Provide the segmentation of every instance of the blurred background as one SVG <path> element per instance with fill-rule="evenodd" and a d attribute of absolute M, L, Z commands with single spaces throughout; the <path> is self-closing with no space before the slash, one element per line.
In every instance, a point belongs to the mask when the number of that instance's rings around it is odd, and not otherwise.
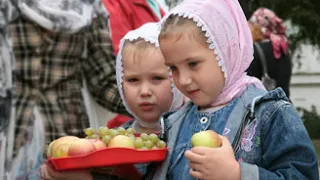
<path fill-rule="evenodd" d="M 284 22 L 287 27 L 287 34 L 289 39 L 290 45 L 289 47 L 293 65 L 290 86 L 290 98 L 297 108 L 303 119 L 305 125 L 313 141 L 319 157 L 320 157 L 320 82 L 320 0 L 289 0 L 291 1 L 283 0 L 239 0 L 248 18 L 251 16 L 254 11 L 260 7 L 265 7 L 270 9 L 276 13 Z"/>

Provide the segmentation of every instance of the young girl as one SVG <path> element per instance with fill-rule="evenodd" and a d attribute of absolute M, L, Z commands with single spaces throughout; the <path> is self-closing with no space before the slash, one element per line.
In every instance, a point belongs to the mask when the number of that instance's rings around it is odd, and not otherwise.
<path fill-rule="evenodd" d="M 160 48 L 165 58 L 165 62 L 171 69 L 175 84 L 182 93 L 190 98 L 191 102 L 185 105 L 183 109 L 173 113 L 163 114 L 164 130 L 164 136 L 166 136 L 169 152 L 165 161 L 147 177 L 160 180 L 169 179 L 175 180 L 202 179 L 206 180 L 237 179 L 249 180 L 258 179 L 307 179 L 311 180 L 319 179 L 317 157 L 310 139 L 302 122 L 293 105 L 289 103 L 283 91 L 279 89 L 269 92 L 263 89 L 261 82 L 255 78 L 246 75 L 245 71 L 251 63 L 253 54 L 252 39 L 248 25 L 238 0 L 186 0 L 170 12 L 163 20 L 161 32 L 159 36 Z M 218 148 L 192 147 L 190 140 L 193 134 L 208 129 L 213 130 L 221 134 L 222 146 Z"/>
<path fill-rule="evenodd" d="M 147 23 L 138 29 L 127 33 L 120 43 L 120 50 L 118 56 L 117 56 L 116 69 L 117 82 L 120 95 L 127 110 L 135 119 L 122 126 L 127 128 L 130 126 L 138 133 L 159 133 L 161 128 L 160 129 L 159 117 L 165 112 L 175 110 L 183 105 L 183 94 L 176 89 L 171 80 L 168 67 L 164 64 L 164 58 L 159 47 L 158 38 L 160 31 L 160 26 L 156 23 Z"/>
<path fill-rule="evenodd" d="M 165 65 L 163 56 L 159 47 L 158 38 L 160 30 L 159 24 L 155 23 L 148 23 L 135 30 L 128 32 L 125 37 L 121 40 L 119 53 L 117 57 L 116 68 L 117 82 L 120 94 L 127 109 L 134 117 L 134 119 L 123 126 L 127 128 L 132 127 L 137 133 L 159 133 L 161 128 L 160 127 L 159 118 L 163 112 L 173 111 L 182 106 L 184 99 L 182 93 L 177 90 L 173 84 L 170 77 L 169 68 Z M 62 173 L 56 172 L 51 168 L 44 164 L 42 171 L 43 177 L 48 177 L 52 176 L 61 178 L 62 177 L 73 179 L 80 177 L 76 174 L 80 174 L 88 180 L 90 176 L 89 172 L 82 171 L 74 173 L 70 172 Z M 140 172 L 145 173 L 146 169 L 146 165 L 137 165 Z M 95 176 L 104 176 L 102 175 L 92 174 Z M 109 177 L 107 178 L 115 179 L 115 177 Z"/>

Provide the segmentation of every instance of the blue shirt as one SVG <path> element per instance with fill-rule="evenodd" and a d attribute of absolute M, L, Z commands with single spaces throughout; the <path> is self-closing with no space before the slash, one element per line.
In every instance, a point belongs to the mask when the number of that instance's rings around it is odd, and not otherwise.
<path fill-rule="evenodd" d="M 190 179 L 194 179 L 189 174 L 190 167 L 187 159 L 185 158 L 184 153 L 187 150 L 192 148 L 191 141 L 192 135 L 198 132 L 203 131 L 210 129 L 218 133 L 219 134 L 223 134 L 224 129 L 227 120 L 237 101 L 237 99 L 235 99 L 226 106 L 216 111 L 211 113 L 198 111 L 198 106 L 194 105 L 188 113 L 182 125 L 178 136 L 177 143 L 177 147 L 173 151 L 171 162 L 171 167 L 169 167 L 169 179 L 181 179 L 185 180 Z"/>

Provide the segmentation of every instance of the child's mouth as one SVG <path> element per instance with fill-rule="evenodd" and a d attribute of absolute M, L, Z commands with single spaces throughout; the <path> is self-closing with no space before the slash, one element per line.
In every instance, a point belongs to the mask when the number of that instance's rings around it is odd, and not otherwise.
<path fill-rule="evenodd" d="M 195 96 L 200 90 L 198 88 L 197 90 L 187 91 L 189 95 L 190 94 L 191 96 Z"/>
<path fill-rule="evenodd" d="M 155 104 L 149 103 L 142 103 L 139 105 L 142 110 L 145 111 L 150 111 L 154 108 Z"/>

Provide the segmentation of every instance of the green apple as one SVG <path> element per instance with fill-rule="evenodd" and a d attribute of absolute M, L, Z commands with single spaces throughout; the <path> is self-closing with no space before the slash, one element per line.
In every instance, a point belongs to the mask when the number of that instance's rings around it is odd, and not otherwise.
<path fill-rule="evenodd" d="M 222 143 L 222 142 L 218 134 L 215 132 L 211 130 L 207 130 L 205 131 L 201 131 L 197 133 L 194 134 L 191 139 L 191 143 L 193 147 L 210 147 L 214 148 L 221 147 Z"/>
<path fill-rule="evenodd" d="M 127 136 L 123 135 L 116 135 L 116 136 L 112 138 L 108 144 L 108 148 L 117 147 L 129 148 L 133 148 L 133 149 L 135 148 L 135 144 L 133 139 Z"/>

